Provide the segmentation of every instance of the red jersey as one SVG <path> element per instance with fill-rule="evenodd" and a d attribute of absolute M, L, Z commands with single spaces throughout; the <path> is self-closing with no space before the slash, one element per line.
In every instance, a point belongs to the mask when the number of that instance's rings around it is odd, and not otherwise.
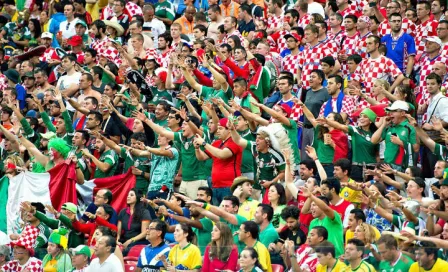
<path fill-rule="evenodd" d="M 304 271 L 306 271 L 315 272 L 317 267 L 318 261 L 317 255 L 312 248 L 307 244 L 302 244 L 296 251 L 296 257 L 299 267 Z"/>
<path fill-rule="evenodd" d="M 236 177 L 241 176 L 241 170 L 242 154 L 243 150 L 240 146 L 233 142 L 232 138 L 228 138 L 227 141 L 217 140 L 212 143 L 212 146 L 221 150 L 227 148 L 232 152 L 232 157 L 225 159 L 220 159 L 210 154 L 212 153 L 205 151 L 208 156 L 213 159 L 211 178 L 212 176 L 212 182 L 213 188 L 228 188 L 232 185 L 233 181 Z"/>
<path fill-rule="evenodd" d="M 446 66 L 448 63 L 448 59 L 443 55 L 439 55 L 432 59 L 430 59 L 428 55 L 424 54 L 423 54 L 417 62 L 416 61 L 415 68 L 416 70 L 420 70 L 419 79 L 420 83 L 418 87 L 418 91 L 419 93 L 417 97 L 417 102 L 421 105 L 427 102 L 429 98 L 429 95 L 426 90 L 426 77 L 432 72 L 432 68 L 435 63 L 437 62 L 441 62 L 445 64 Z"/>
<path fill-rule="evenodd" d="M 330 204 L 329 207 L 335 211 L 341 216 L 341 220 L 344 221 L 345 216 L 347 215 L 347 211 L 351 211 L 354 207 L 352 203 L 344 199 L 342 199 L 342 201 L 336 205 Z"/>

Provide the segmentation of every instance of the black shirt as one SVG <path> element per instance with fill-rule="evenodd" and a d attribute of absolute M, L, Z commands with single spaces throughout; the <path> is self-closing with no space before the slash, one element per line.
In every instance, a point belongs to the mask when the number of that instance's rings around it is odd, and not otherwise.
<path fill-rule="evenodd" d="M 279 242 L 284 243 L 284 241 L 288 239 L 294 241 L 296 247 L 301 245 L 305 243 L 307 238 L 304 232 L 299 228 L 295 233 L 288 228 L 286 228 L 281 232 L 279 234 Z"/>

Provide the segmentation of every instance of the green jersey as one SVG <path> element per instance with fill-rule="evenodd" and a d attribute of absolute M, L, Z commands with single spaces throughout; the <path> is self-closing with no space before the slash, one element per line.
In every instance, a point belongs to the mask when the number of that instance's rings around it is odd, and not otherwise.
<path fill-rule="evenodd" d="M 247 149 L 243 150 L 241 169 L 241 173 L 253 173 L 255 168 L 255 159 L 253 155 L 251 150 Z M 251 131 L 249 130 L 251 129 L 248 129 L 240 133 L 240 136 L 244 139 L 248 141 L 255 142 L 256 138 L 256 134 Z"/>
<path fill-rule="evenodd" d="M 150 171 L 150 160 L 146 157 L 142 157 L 132 156 L 125 148 L 121 148 L 120 153 L 120 157 L 124 159 L 125 160 L 124 165 L 124 172 L 126 172 L 133 166 L 142 171 L 145 173 L 149 173 Z M 148 189 L 149 181 L 149 179 L 146 179 L 143 174 L 142 175 L 136 176 L 136 188 L 144 193 L 146 193 Z"/>
<path fill-rule="evenodd" d="M 283 127 L 287 132 L 289 140 L 290 147 L 293 151 L 294 158 L 294 162 L 295 166 L 300 164 L 300 156 L 298 144 L 298 127 L 296 121 L 289 119 L 290 124 L 289 126 L 285 125 L 282 125 Z"/>
<path fill-rule="evenodd" d="M 435 142 L 435 146 L 433 154 L 437 156 L 437 160 L 441 160 L 448 161 L 448 150 L 446 146 L 436 143 Z"/>
<path fill-rule="evenodd" d="M 408 120 L 404 120 L 400 124 L 385 128 L 382 133 L 381 137 L 385 142 L 385 147 L 387 151 L 384 154 L 384 160 L 386 163 L 393 164 L 399 166 L 403 168 L 414 165 L 416 163 L 413 159 L 414 152 L 412 146 L 412 145 L 416 144 L 416 135 L 415 128 L 409 124 Z M 403 143 L 403 147 L 395 144 L 391 142 L 391 135 L 396 135 Z"/>
<path fill-rule="evenodd" d="M 280 171 L 284 171 L 285 167 L 285 162 L 282 154 L 279 152 L 271 148 L 268 149 L 268 152 L 264 153 L 257 151 L 256 146 L 256 142 L 248 141 L 245 149 L 250 150 L 254 158 L 255 156 L 257 171 L 257 178 L 259 182 L 264 180 L 271 181 L 278 175 Z M 255 184 L 254 187 L 256 190 L 261 188 L 259 184 Z"/>
<path fill-rule="evenodd" d="M 118 157 L 116 153 L 112 150 L 105 150 L 101 155 L 99 159 L 99 161 L 109 164 L 111 166 L 107 172 L 105 172 L 101 171 L 97 166 L 94 174 L 94 178 L 101 178 L 113 176 L 118 166 Z"/>
<path fill-rule="evenodd" d="M 206 178 L 204 171 L 204 162 L 197 159 L 193 143 L 194 137 L 186 138 L 182 135 L 182 132 L 174 132 L 174 141 L 176 146 L 180 146 L 182 167 L 183 171 L 182 172 L 182 180 L 186 181 L 205 180 Z"/>
<path fill-rule="evenodd" d="M 83 156 L 82 152 L 75 152 L 75 156 L 78 158 L 78 162 L 77 165 L 83 173 L 84 177 L 85 180 L 89 180 L 91 175 L 90 171 L 89 170 L 88 164 L 85 160 Z"/>
<path fill-rule="evenodd" d="M 358 163 L 364 163 L 369 164 L 376 163 L 376 155 L 379 149 L 379 145 L 371 143 L 372 132 L 363 130 L 361 127 L 353 126 L 348 126 L 348 133 L 351 137 L 351 141 L 353 150 L 353 156 L 352 161 Z"/>
<path fill-rule="evenodd" d="M 211 241 L 211 233 L 214 225 L 212 221 L 208 218 L 203 218 L 199 220 L 201 223 L 203 227 L 202 229 L 193 228 L 193 230 L 197 237 L 198 242 L 198 246 L 201 252 L 201 255 L 204 255 L 206 247 Z"/>
<path fill-rule="evenodd" d="M 404 272 L 409 271 L 410 267 L 414 262 L 410 257 L 400 252 L 400 255 L 398 259 L 393 263 L 391 263 L 387 261 L 381 261 L 379 267 L 379 272 Z"/>
<path fill-rule="evenodd" d="M 331 219 L 327 216 L 322 219 L 316 218 L 312 220 L 308 229 L 312 230 L 311 229 L 316 226 L 320 226 L 324 227 L 328 230 L 332 230 L 328 232 L 328 241 L 333 243 L 335 247 L 336 251 L 336 259 L 344 253 L 343 228 L 343 224 L 340 215 L 334 210 L 334 217 L 335 218 Z"/>
<path fill-rule="evenodd" d="M 167 90 L 159 90 L 155 87 L 151 87 L 151 90 L 153 94 L 153 98 L 149 103 L 155 104 L 156 105 L 162 101 L 165 101 L 172 102 L 173 97 L 172 96 Z"/>
<path fill-rule="evenodd" d="M 168 19 L 172 21 L 174 20 L 175 16 L 175 12 L 174 7 L 172 3 L 166 0 L 163 2 L 157 2 L 155 5 L 155 16 Z"/>
<path fill-rule="evenodd" d="M 330 164 L 333 162 L 334 156 L 334 149 L 329 145 L 325 144 L 323 139 L 318 138 L 319 129 L 320 125 L 317 125 L 314 130 L 314 139 L 313 146 L 316 150 L 316 154 L 317 153 L 319 157 L 319 161 L 323 164 Z"/>

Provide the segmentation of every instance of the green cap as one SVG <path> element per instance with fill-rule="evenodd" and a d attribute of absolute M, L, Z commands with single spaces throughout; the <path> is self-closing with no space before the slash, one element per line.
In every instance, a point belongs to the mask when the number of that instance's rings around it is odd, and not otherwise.
<path fill-rule="evenodd" d="M 73 255 L 84 255 L 88 257 L 89 259 L 91 256 L 91 252 L 88 246 L 84 245 L 79 245 L 75 248 L 71 248 L 70 251 L 70 253 Z"/>
<path fill-rule="evenodd" d="M 68 240 L 66 236 L 66 235 L 68 232 L 66 229 L 62 228 L 56 230 L 53 230 L 48 240 L 50 242 L 59 245 L 63 248 L 65 249 L 67 248 Z"/>
<path fill-rule="evenodd" d="M 27 72 L 21 77 L 22 81 L 26 78 L 33 78 L 34 80 L 35 76 L 34 78 L 34 73 L 32 72 Z"/>
<path fill-rule="evenodd" d="M 82 20 L 78 20 L 78 21 L 75 26 L 79 24 L 80 24 L 86 28 L 87 28 L 87 24 Z"/>
<path fill-rule="evenodd" d="M 68 203 L 64 203 L 61 208 L 69 211 L 76 214 L 77 212 L 77 206 L 74 204 L 70 202 L 66 202 Z"/>
<path fill-rule="evenodd" d="M 366 108 L 360 113 L 366 115 L 371 122 L 375 122 L 375 121 L 377 117 L 376 113 L 369 108 Z"/>

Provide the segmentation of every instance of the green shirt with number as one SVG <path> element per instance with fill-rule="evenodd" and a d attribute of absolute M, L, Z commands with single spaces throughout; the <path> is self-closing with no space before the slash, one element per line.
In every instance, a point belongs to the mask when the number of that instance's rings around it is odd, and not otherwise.
<path fill-rule="evenodd" d="M 142 171 L 149 174 L 150 170 L 150 160 L 146 157 L 140 157 L 131 155 L 125 148 L 121 148 L 120 151 L 120 157 L 124 159 L 124 172 L 126 172 L 133 166 Z M 139 175 L 137 176 L 136 177 L 136 188 L 142 192 L 145 193 L 147 192 L 149 184 L 149 179 L 145 178 L 145 176 L 143 175 Z"/>

